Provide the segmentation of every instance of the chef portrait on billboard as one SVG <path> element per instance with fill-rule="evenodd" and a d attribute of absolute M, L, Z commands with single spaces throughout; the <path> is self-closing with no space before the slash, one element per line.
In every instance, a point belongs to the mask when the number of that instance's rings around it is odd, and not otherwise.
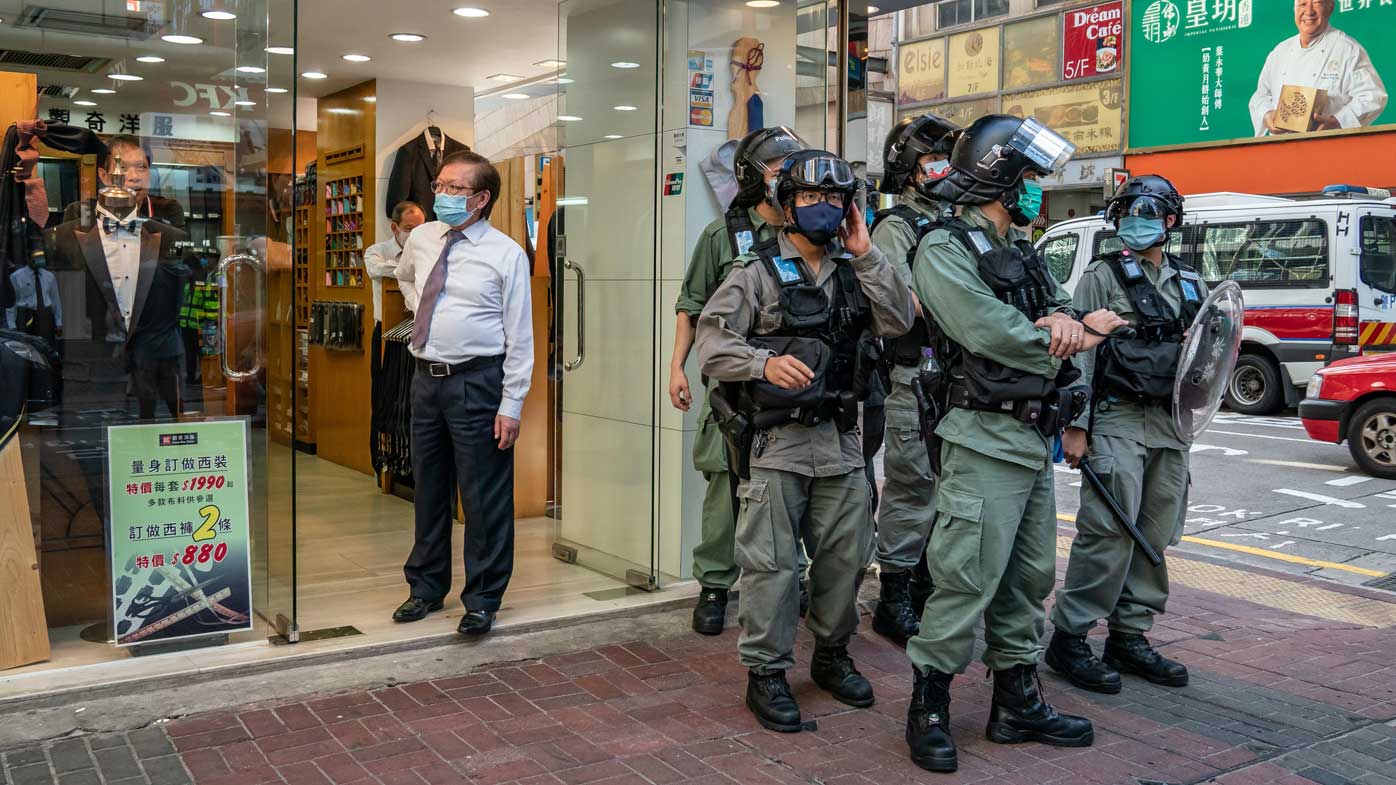
<path fill-rule="evenodd" d="M 1297 34 L 1279 43 L 1268 55 L 1249 105 L 1256 136 L 1368 126 L 1383 112 L 1388 100 L 1387 92 L 1365 48 L 1349 34 L 1330 26 L 1336 0 L 1294 0 L 1294 15 Z"/>

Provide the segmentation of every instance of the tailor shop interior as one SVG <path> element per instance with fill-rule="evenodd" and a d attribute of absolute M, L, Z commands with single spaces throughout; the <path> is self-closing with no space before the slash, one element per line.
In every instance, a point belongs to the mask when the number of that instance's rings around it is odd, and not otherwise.
<path fill-rule="evenodd" d="M 36 402 L 6 440 L 0 472 L 1 693 L 76 664 L 126 669 L 182 655 L 141 643 L 134 629 L 249 630 L 194 638 L 200 665 L 449 632 L 460 614 L 460 528 L 455 532 L 455 582 L 444 613 L 411 625 L 393 625 L 390 614 L 407 595 L 402 568 L 413 538 L 407 311 L 394 278 L 373 279 L 363 261 L 370 245 L 392 239 L 391 210 L 403 200 L 429 206 L 440 154 L 470 148 L 491 158 L 504 179 L 490 222 L 529 251 L 536 358 L 516 453 L 516 562 L 499 625 L 605 612 L 684 597 L 705 485 L 689 460 L 697 415 L 669 408 L 665 388 L 676 298 L 689 251 L 717 209 L 734 140 L 760 125 L 791 125 L 814 145 L 834 144 L 833 15 L 824 3 L 609 0 L 384 6 L 363 0 L 245 0 L 157 3 L 12 1 L 0 6 L 0 127 L 10 128 L 3 160 L 33 174 L 1 204 L 20 231 L 6 270 L 19 296 L 6 321 L 39 339 L 58 371 L 48 407 Z M 245 519 L 251 595 L 222 600 L 202 573 L 119 560 L 134 524 L 115 476 L 132 467 L 114 446 L 114 427 L 142 423 L 201 423 L 222 418 L 245 421 L 248 490 Z M 170 504 L 200 500 L 169 481 Z"/>

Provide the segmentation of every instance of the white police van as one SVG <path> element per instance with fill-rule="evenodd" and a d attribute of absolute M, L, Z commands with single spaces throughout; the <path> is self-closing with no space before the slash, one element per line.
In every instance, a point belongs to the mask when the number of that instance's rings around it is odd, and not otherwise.
<path fill-rule="evenodd" d="M 1242 353 L 1228 386 L 1227 403 L 1235 412 L 1264 415 L 1296 404 L 1313 371 L 1345 357 L 1396 350 L 1396 200 L 1388 191 L 1354 186 L 1329 186 L 1320 196 L 1288 198 L 1230 193 L 1214 193 L 1186 196 L 1184 226 L 1171 232 L 1167 250 L 1191 265 L 1212 286 L 1224 279 L 1236 280 L 1245 291 L 1245 320 Z M 1112 228 L 1099 214 L 1052 225 L 1037 243 L 1054 276 L 1071 292 L 1094 257 L 1121 248 Z"/>

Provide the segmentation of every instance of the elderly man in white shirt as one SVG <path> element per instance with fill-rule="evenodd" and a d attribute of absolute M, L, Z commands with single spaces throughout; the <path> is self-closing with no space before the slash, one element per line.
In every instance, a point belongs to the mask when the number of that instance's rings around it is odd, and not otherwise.
<path fill-rule="evenodd" d="M 1287 133 L 1286 129 L 1275 126 L 1274 117 L 1282 89 L 1286 84 L 1326 90 L 1326 97 L 1313 116 L 1314 131 L 1359 127 L 1371 124 L 1386 107 L 1388 95 L 1383 83 L 1362 45 L 1345 33 L 1330 26 L 1330 20 L 1334 10 L 1334 0 L 1294 0 L 1297 34 L 1277 45 L 1267 57 L 1249 106 L 1256 136 Z"/>
<path fill-rule="evenodd" d="M 416 315 L 409 348 L 417 361 L 412 394 L 412 457 L 415 491 L 415 543 L 404 570 L 412 594 L 393 614 L 397 622 L 415 621 L 440 608 L 451 583 L 451 532 L 457 485 L 465 516 L 464 539 L 465 584 L 461 597 L 466 611 L 457 629 L 462 635 L 482 635 L 490 631 L 513 569 L 513 452 L 534 361 L 528 260 L 521 246 L 489 224 L 488 218 L 502 186 L 499 174 L 487 159 L 469 151 L 447 154 L 432 187 L 437 220 L 420 225 L 409 237 L 395 272 L 407 305 Z"/>

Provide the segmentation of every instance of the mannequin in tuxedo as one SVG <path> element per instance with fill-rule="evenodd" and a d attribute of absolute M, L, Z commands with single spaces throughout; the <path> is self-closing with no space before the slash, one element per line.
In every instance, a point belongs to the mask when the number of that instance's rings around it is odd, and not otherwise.
<path fill-rule="evenodd" d="M 433 209 L 434 196 L 430 184 L 436 179 L 443 158 L 455 152 L 470 150 L 468 146 L 447 136 L 439 127 L 430 124 L 422 133 L 406 143 L 396 152 L 387 188 L 385 204 L 388 211 L 403 201 L 411 201 L 423 206 L 427 223 L 436 219 Z"/>
<path fill-rule="evenodd" d="M 185 224 L 184 208 L 178 201 L 149 194 L 150 166 L 148 158 L 138 139 L 130 136 L 115 136 L 108 140 L 106 153 L 98 168 L 98 178 L 104 186 L 112 182 L 111 174 L 114 158 L 119 156 L 122 162 L 125 186 L 135 192 L 139 218 L 155 219 L 168 226 L 182 228 Z M 78 220 L 84 228 L 92 226 L 96 220 L 96 204 L 94 200 L 70 203 L 64 211 L 64 222 Z"/>

